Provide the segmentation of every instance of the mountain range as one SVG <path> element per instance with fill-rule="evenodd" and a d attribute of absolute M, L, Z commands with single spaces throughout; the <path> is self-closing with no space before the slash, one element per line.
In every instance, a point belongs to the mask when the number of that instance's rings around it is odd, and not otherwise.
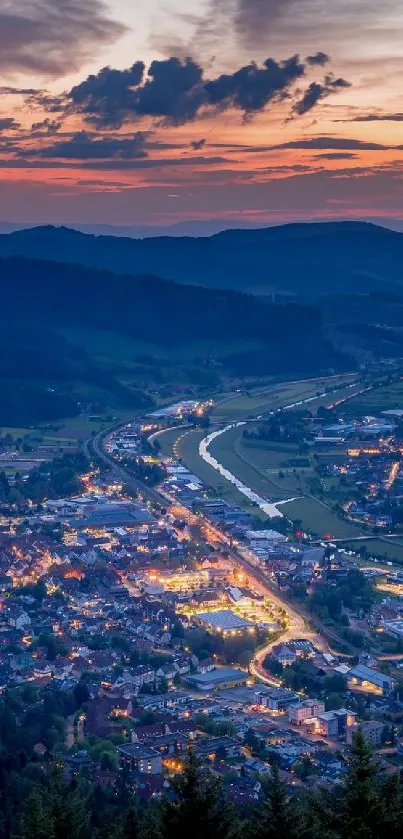
<path fill-rule="evenodd" d="M 160 237 L 139 239 L 88 234 L 62 227 L 45 226 L 0 235 L 0 256 L 18 256 L 81 264 L 93 268 L 134 275 L 150 274 L 187 284 L 191 283 L 213 288 L 228 288 L 261 294 L 293 295 L 306 300 L 329 294 L 348 292 L 364 293 L 378 291 L 397 291 L 402 284 L 403 234 L 367 222 L 338 222 L 293 224 L 259 229 L 229 230 L 205 237 Z"/>

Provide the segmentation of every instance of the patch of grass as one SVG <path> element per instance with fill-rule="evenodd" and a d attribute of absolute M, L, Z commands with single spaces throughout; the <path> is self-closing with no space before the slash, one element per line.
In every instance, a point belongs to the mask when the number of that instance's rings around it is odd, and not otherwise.
<path fill-rule="evenodd" d="M 396 563 L 403 564 L 403 544 L 391 539 L 389 541 L 385 541 L 378 538 L 372 539 L 365 539 L 365 537 L 361 540 L 350 543 L 352 550 L 357 550 L 361 547 L 365 547 L 368 553 L 368 557 L 371 556 L 379 557 L 388 561 L 395 561 Z M 347 541 L 344 547 L 348 545 Z"/>
<path fill-rule="evenodd" d="M 296 382 L 285 382 L 266 387 L 228 396 L 225 402 L 219 403 L 213 411 L 214 419 L 225 422 L 231 422 L 237 419 L 242 420 L 272 411 L 301 400 L 313 398 L 318 393 L 322 393 L 326 387 L 339 387 L 354 380 L 351 374 L 332 378 L 325 378 Z M 334 399 L 333 394 L 328 394 L 324 397 L 318 397 L 317 401 L 311 403 L 310 408 L 331 404 Z M 351 389 L 340 392 L 337 398 L 350 393 Z"/>
<path fill-rule="evenodd" d="M 384 411 L 403 407 L 403 381 L 399 381 L 394 383 L 388 383 L 383 386 L 370 391 L 347 402 L 343 409 L 343 413 L 363 415 L 376 415 Z"/>
<path fill-rule="evenodd" d="M 189 470 L 200 478 L 206 485 L 214 490 L 218 496 L 231 502 L 259 517 L 267 518 L 258 507 L 255 507 L 249 503 L 246 497 L 241 493 L 229 482 L 224 479 L 214 468 L 210 466 L 200 457 L 198 449 L 200 441 L 206 435 L 206 431 L 190 431 L 182 436 L 178 442 L 177 448 L 181 459 L 184 464 Z"/>
<path fill-rule="evenodd" d="M 241 481 L 264 498 L 276 500 L 286 498 L 287 494 L 275 480 L 271 481 L 255 464 L 251 464 L 239 454 L 239 443 L 244 428 L 240 428 L 234 428 L 223 434 L 214 440 L 210 447 L 211 454 Z"/>
<path fill-rule="evenodd" d="M 281 511 L 293 521 L 300 520 L 302 524 L 302 528 L 317 534 L 321 538 L 326 534 L 331 534 L 334 539 L 346 539 L 356 537 L 360 535 L 360 531 L 354 524 L 342 520 L 332 511 L 313 498 L 302 498 L 295 501 L 287 503 L 281 506 Z"/>

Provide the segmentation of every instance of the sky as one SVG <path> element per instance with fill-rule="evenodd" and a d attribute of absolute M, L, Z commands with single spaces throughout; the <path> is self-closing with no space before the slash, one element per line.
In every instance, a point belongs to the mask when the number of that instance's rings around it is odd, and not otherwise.
<path fill-rule="evenodd" d="M 0 0 L 0 222 L 76 224 L 102 230 L 105 225 L 127 228 L 179 229 L 206 232 L 220 227 L 282 223 L 296 220 L 357 218 L 403 221 L 402 182 L 403 140 L 403 3 L 393 0 L 186 0 Z"/>

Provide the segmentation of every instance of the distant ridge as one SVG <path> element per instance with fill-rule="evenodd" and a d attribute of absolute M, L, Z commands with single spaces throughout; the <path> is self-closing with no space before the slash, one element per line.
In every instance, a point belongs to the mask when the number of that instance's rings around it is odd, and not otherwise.
<path fill-rule="evenodd" d="M 214 288 L 230 288 L 258 293 L 291 293 L 307 300 L 328 293 L 394 290 L 403 284 L 403 234 L 363 221 L 299 223 L 255 229 L 222 231 L 209 237 L 161 237 L 146 239 L 89 234 L 63 227 L 43 226 L 0 235 L 0 256 L 17 255 L 30 258 L 82 264 L 92 268 L 109 270 L 119 274 L 152 274 L 184 283 L 198 284 Z"/>

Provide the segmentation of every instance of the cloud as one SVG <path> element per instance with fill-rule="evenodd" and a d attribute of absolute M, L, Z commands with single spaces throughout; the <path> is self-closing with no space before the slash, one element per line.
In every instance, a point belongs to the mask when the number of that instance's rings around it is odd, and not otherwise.
<path fill-rule="evenodd" d="M 313 109 L 318 102 L 337 92 L 341 89 L 350 87 L 350 83 L 346 80 L 342 78 L 335 78 L 329 74 L 322 83 L 312 82 L 304 93 L 301 99 L 294 104 L 293 113 L 301 116 Z"/>
<path fill-rule="evenodd" d="M 317 137 L 290 141 L 271 147 L 272 150 L 289 149 L 309 149 L 324 150 L 329 149 L 352 150 L 387 150 L 391 148 L 390 146 L 355 139 L 326 136 L 321 136 Z"/>
<path fill-rule="evenodd" d="M 403 113 L 390 113 L 388 114 L 367 114 L 354 117 L 349 120 L 342 120 L 345 122 L 369 122 L 384 121 L 399 122 L 403 122 Z"/>
<path fill-rule="evenodd" d="M 190 145 L 194 151 L 201 150 L 205 145 L 207 141 L 203 138 L 201 139 L 196 141 L 192 141 Z"/>
<path fill-rule="evenodd" d="M 0 95 L 4 96 L 9 95 L 21 95 L 26 96 L 35 95 L 38 91 L 32 88 L 22 88 L 7 86 L 2 86 L 0 89 Z"/>
<path fill-rule="evenodd" d="M 54 120 L 47 118 L 43 120 L 32 124 L 30 136 L 32 137 L 39 136 L 47 135 L 49 136 L 55 134 L 59 131 L 62 126 L 62 121 Z"/>
<path fill-rule="evenodd" d="M 16 130 L 20 128 L 20 125 L 14 118 L 10 117 L 0 118 L 0 132 L 8 130 Z"/>
<path fill-rule="evenodd" d="M 267 44 L 269 36 L 271 35 L 278 20 L 286 15 L 297 3 L 301 4 L 301 0 L 211 0 L 207 15 L 198 26 L 198 34 L 202 36 L 211 34 L 211 28 L 218 24 L 221 30 L 224 25 L 226 33 L 230 27 L 234 31 L 241 46 L 247 49 L 259 47 Z"/>
<path fill-rule="evenodd" d="M 205 86 L 210 104 L 216 105 L 219 109 L 234 108 L 242 110 L 246 115 L 263 110 L 272 100 L 285 95 L 294 82 L 304 75 L 305 67 L 300 61 L 297 54 L 286 60 L 278 63 L 274 59 L 268 58 L 260 68 L 254 62 L 229 75 L 223 74 L 215 80 L 207 82 Z"/>
<path fill-rule="evenodd" d="M 331 152 L 327 153 L 320 154 L 315 156 L 315 160 L 341 160 L 354 159 L 358 156 L 356 154 L 349 152 Z"/>
<path fill-rule="evenodd" d="M 307 64 L 311 66 L 324 66 L 330 61 L 330 57 L 325 52 L 319 51 L 312 55 L 307 56 L 306 59 Z"/>
<path fill-rule="evenodd" d="M 138 132 L 130 139 L 121 139 L 108 137 L 104 138 L 95 138 L 85 131 L 74 134 L 70 139 L 57 142 L 50 146 L 21 151 L 21 155 L 26 156 L 27 154 L 46 159 L 58 158 L 74 160 L 109 159 L 116 159 L 127 160 L 147 157 L 147 153 L 143 147 L 148 135 L 143 132 Z"/>
<path fill-rule="evenodd" d="M 37 74 L 50 77 L 59 77 L 78 70 L 89 59 L 93 58 L 94 50 L 115 40 L 125 33 L 125 27 L 109 17 L 103 0 L 14 0 L 0 10 L 0 72 L 5 75 L 16 75 L 24 73 Z"/>
<path fill-rule="evenodd" d="M 145 68 L 143 62 L 138 61 L 126 70 L 115 70 L 108 67 L 101 69 L 97 75 L 91 75 L 85 80 L 73 88 L 69 93 L 68 98 L 73 106 L 95 123 L 109 127 L 119 127 L 135 107 L 135 90 L 141 83 Z"/>
<path fill-rule="evenodd" d="M 268 57 L 260 66 L 253 62 L 229 74 L 222 74 L 215 78 L 206 79 L 202 66 L 190 58 L 182 59 L 175 57 L 158 61 L 152 61 L 147 72 L 142 62 L 136 62 L 127 70 L 117 70 L 106 66 L 96 75 L 92 75 L 76 86 L 66 95 L 67 112 L 75 111 L 83 115 L 85 120 L 100 128 L 120 128 L 126 121 L 149 117 L 167 125 L 180 125 L 191 121 L 202 114 L 233 109 L 240 111 L 246 117 L 262 111 L 271 103 L 290 97 L 293 86 L 305 73 L 307 67 L 296 54 L 280 62 Z M 309 96 L 313 101 L 302 100 L 295 105 L 294 113 L 304 113 L 315 105 L 323 97 L 349 84 L 345 81 L 328 75 L 318 91 L 310 91 Z"/>

